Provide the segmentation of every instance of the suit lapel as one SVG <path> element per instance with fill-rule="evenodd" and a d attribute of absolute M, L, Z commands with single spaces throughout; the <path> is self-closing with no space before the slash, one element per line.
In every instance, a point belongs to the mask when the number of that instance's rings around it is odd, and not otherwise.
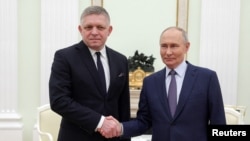
<path fill-rule="evenodd" d="M 106 51 L 109 65 L 110 75 L 110 84 L 108 89 L 108 96 L 112 96 L 113 95 L 109 93 L 112 89 L 118 89 L 114 87 L 114 83 L 116 83 L 116 78 L 118 77 L 117 72 L 117 67 L 115 67 L 120 65 L 116 63 L 119 62 L 117 63 L 122 63 L 116 60 L 119 58 L 114 58 L 114 55 L 112 49 L 110 49 L 110 48 L 106 46 Z"/>
<path fill-rule="evenodd" d="M 181 111 L 184 107 L 185 103 L 186 103 L 189 96 L 192 92 L 192 89 L 196 78 L 196 74 L 195 67 L 192 65 L 188 63 L 188 65 L 184 80 L 183 79 L 183 84 L 181 90 L 178 103 L 175 116 L 176 118 L 180 113 Z"/>
<path fill-rule="evenodd" d="M 116 74 L 114 73 L 116 68 L 115 69 L 116 64 L 114 64 L 114 61 L 110 61 L 110 60 L 114 60 L 116 58 L 113 58 L 113 56 L 109 48 L 107 47 L 106 46 L 106 50 L 109 67 L 110 73 L 110 82 L 108 90 L 107 94 L 108 92 L 108 95 L 110 95 L 109 92 L 110 89 L 114 80 L 115 80 L 115 76 L 111 74 Z"/>
<path fill-rule="evenodd" d="M 163 105 L 164 111 L 162 112 L 166 112 L 166 114 L 170 122 L 172 119 L 172 118 L 169 108 L 168 100 L 167 99 L 166 85 L 165 81 L 166 83 L 166 68 L 165 68 L 160 71 L 158 76 L 156 77 L 160 77 L 155 79 L 160 81 L 156 81 L 156 83 L 160 83 L 156 85 L 160 87 L 158 88 L 156 89 L 160 91 L 158 92 L 159 94 L 161 105 Z"/>
<path fill-rule="evenodd" d="M 80 59 L 78 60 L 82 60 L 82 61 L 85 66 L 83 67 L 86 67 L 88 69 L 89 73 L 98 87 L 97 87 L 101 94 L 102 89 L 101 91 L 101 84 L 100 82 L 97 74 L 98 74 L 96 66 L 92 56 L 88 48 L 83 42 L 82 40 L 78 45 L 77 47 L 76 45 L 77 50 L 79 50 L 79 57 Z"/>

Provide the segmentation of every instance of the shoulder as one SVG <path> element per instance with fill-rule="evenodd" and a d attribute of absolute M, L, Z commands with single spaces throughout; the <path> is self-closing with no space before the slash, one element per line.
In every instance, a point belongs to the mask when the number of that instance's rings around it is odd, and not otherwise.
<path fill-rule="evenodd" d="M 216 73 L 215 70 L 213 70 L 207 67 L 205 67 L 194 65 L 188 62 L 187 61 L 188 66 L 187 67 L 187 71 L 192 71 L 206 73 Z"/>
<path fill-rule="evenodd" d="M 75 51 L 80 49 L 82 45 L 83 46 L 84 45 L 80 42 L 78 43 L 76 43 L 66 47 L 61 48 L 55 51 L 55 54 L 64 54 L 65 55 L 74 53 Z"/>
<path fill-rule="evenodd" d="M 107 55 L 110 57 L 114 58 L 119 59 L 127 60 L 127 57 L 123 54 L 117 51 L 106 46 Z"/>
<path fill-rule="evenodd" d="M 154 80 L 155 78 L 156 80 L 165 79 L 166 69 L 167 68 L 164 68 L 158 71 L 154 72 L 148 76 L 147 76 L 143 79 L 146 81 Z"/>
<path fill-rule="evenodd" d="M 218 78 L 217 73 L 216 71 L 207 67 L 205 67 L 193 65 L 189 63 L 188 64 L 186 74 L 186 75 L 191 76 L 199 76 L 197 77 L 203 79 L 208 78 Z"/>

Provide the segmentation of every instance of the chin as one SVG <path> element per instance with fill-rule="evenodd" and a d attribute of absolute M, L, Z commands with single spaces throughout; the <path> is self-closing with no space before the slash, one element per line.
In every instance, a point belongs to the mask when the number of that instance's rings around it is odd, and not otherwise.
<path fill-rule="evenodd" d="M 99 44 L 93 43 L 91 43 L 90 46 L 95 48 L 99 48 L 101 45 L 102 47 L 102 45 L 98 43 Z"/>

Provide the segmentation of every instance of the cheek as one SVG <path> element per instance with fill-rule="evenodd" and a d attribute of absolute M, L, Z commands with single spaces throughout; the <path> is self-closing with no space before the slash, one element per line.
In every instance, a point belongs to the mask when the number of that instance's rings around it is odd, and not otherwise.
<path fill-rule="evenodd" d="M 177 58 L 181 58 L 184 54 L 183 52 L 176 52 L 175 55 Z"/>
<path fill-rule="evenodd" d="M 107 31 L 102 33 L 101 34 L 102 37 L 106 37 L 107 38 L 110 34 L 111 33 Z"/>
<path fill-rule="evenodd" d="M 90 36 L 90 32 L 82 32 L 81 35 L 86 38 L 88 38 Z"/>
<path fill-rule="evenodd" d="M 163 56 L 164 55 L 166 51 L 162 48 L 160 48 L 160 55 Z"/>
<path fill-rule="evenodd" d="M 86 35 L 82 32 L 79 33 L 83 36 L 84 36 Z"/>
<path fill-rule="evenodd" d="M 187 53 L 189 49 L 189 47 L 184 47 L 184 52 Z"/>

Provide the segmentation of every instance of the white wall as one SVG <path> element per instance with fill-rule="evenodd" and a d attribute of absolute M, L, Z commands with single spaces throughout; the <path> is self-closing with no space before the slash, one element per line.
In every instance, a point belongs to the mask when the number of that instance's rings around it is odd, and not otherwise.
<path fill-rule="evenodd" d="M 133 56 L 135 51 L 137 50 L 146 54 L 149 55 L 153 54 L 156 59 L 154 65 L 156 70 L 162 69 L 163 65 L 160 58 L 159 47 L 159 36 L 163 29 L 169 26 L 174 26 L 176 23 L 176 0 L 172 0 L 168 1 L 164 0 L 135 0 L 137 1 L 131 0 L 117 0 L 113 1 L 108 1 L 104 3 L 104 7 L 110 12 L 111 20 L 114 29 L 109 39 L 108 44 L 111 47 L 129 56 Z"/>
<path fill-rule="evenodd" d="M 42 60 L 43 37 L 42 28 L 43 23 L 41 15 L 43 10 L 41 1 L 27 0 L 18 0 L 17 7 L 17 36 L 18 40 L 17 45 L 17 62 L 16 66 L 18 75 L 14 79 L 17 84 L 17 100 L 11 100 L 10 102 L 17 106 L 17 113 L 21 115 L 20 122 L 24 125 L 21 130 L 23 130 L 22 137 L 24 141 L 33 141 L 33 131 L 36 119 L 36 109 L 42 102 L 46 103 L 47 94 L 44 89 L 47 77 L 46 74 L 43 76 L 44 67 L 41 62 Z M 176 19 L 176 0 L 113 0 L 104 0 L 103 6 L 110 12 L 111 18 L 111 22 L 114 27 L 113 31 L 108 42 L 109 46 L 123 53 L 127 56 L 133 55 L 134 51 L 138 50 L 148 55 L 152 54 L 156 57 L 155 66 L 156 71 L 164 67 L 159 55 L 159 36 L 161 32 L 165 27 L 175 25 Z M 250 84 L 250 66 L 248 61 L 250 50 L 248 41 L 250 40 L 250 20 L 249 16 L 250 8 L 250 1 L 246 0 L 240 0 L 240 16 L 239 20 L 240 27 L 238 49 L 237 66 L 237 83 L 235 95 L 237 96 L 236 105 L 244 105 L 248 107 L 245 119 L 246 123 L 250 124 L 250 109 L 249 97 L 250 87 L 247 85 Z M 188 60 L 195 65 L 200 65 L 201 37 L 202 5 L 202 1 L 198 0 L 189 0 L 188 32 L 191 43 L 191 47 L 188 56 Z M 91 4 L 91 0 L 74 0 L 79 6 L 77 10 L 70 20 L 78 20 L 79 15 L 84 8 Z M 73 0 L 50 0 L 52 2 L 58 2 L 58 7 L 60 7 L 60 3 L 66 3 Z M 79 37 L 77 27 L 72 27 L 71 32 Z M 6 64 L 9 59 L 7 55 L 6 57 L 0 60 L 0 64 Z M 60 24 L 64 14 L 59 12 L 58 17 L 59 21 L 55 21 Z M 66 27 L 62 26 L 60 34 L 67 34 Z M 10 94 L 1 92 L 1 98 L 4 98 Z M 0 79 L 9 74 L 1 72 Z M 0 88 L 10 84 L 2 83 Z M 1 50 L 8 47 L 0 45 Z M 53 32 L 55 37 L 59 33 Z M 228 31 L 225 37 L 232 32 Z M 225 54 L 222 56 L 231 58 Z M 0 14 L 7 14 L 1 11 Z M 1 43 L 4 38 L 0 38 Z M 227 96 L 227 93 L 222 94 Z M 0 21 L 0 28 L 2 24 Z"/>
<path fill-rule="evenodd" d="M 240 33 L 239 46 L 240 44 L 238 63 L 238 79 L 237 100 L 237 104 L 239 105 L 243 105 L 247 106 L 247 110 L 246 113 L 245 120 L 247 124 L 250 124 L 250 101 L 249 103 L 250 95 L 250 86 L 249 88 L 250 80 L 250 64 L 248 60 L 249 60 L 250 49 L 249 45 L 250 37 L 250 17 L 248 13 L 250 12 L 250 1 L 248 0 L 241 0 L 241 7 L 240 26 Z"/>

